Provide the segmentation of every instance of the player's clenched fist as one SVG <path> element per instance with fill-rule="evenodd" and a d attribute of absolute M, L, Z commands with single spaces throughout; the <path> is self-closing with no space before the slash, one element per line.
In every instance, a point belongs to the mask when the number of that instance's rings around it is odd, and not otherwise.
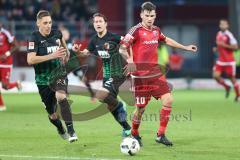
<path fill-rule="evenodd" d="M 68 51 L 64 48 L 62 47 L 60 48 L 56 51 L 52 53 L 52 55 L 55 59 L 58 58 L 64 58 L 66 55 L 66 51 Z"/>
<path fill-rule="evenodd" d="M 189 51 L 196 52 L 197 50 L 197 46 L 193 45 L 188 45 L 188 47 L 187 45 L 185 49 Z"/>
<path fill-rule="evenodd" d="M 73 51 L 77 53 L 79 53 L 80 52 L 81 44 L 77 45 L 79 44 L 74 44 L 72 48 Z"/>

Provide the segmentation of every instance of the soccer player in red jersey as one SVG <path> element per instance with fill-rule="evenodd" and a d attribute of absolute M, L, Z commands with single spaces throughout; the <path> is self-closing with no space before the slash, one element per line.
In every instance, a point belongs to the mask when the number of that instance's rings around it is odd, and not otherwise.
<path fill-rule="evenodd" d="M 172 47 L 183 49 L 189 51 L 196 52 L 198 48 L 194 45 L 185 46 L 164 35 L 161 31 L 159 27 L 153 25 L 156 17 L 156 6 L 150 2 L 144 2 L 141 7 L 141 15 L 142 22 L 131 28 L 127 35 L 124 38 L 121 43 L 120 49 L 120 53 L 127 59 L 128 65 L 128 71 L 132 72 L 133 77 L 137 75 L 143 78 L 135 78 L 133 87 L 135 99 L 135 103 L 136 107 L 132 121 L 132 136 L 138 140 L 141 146 L 142 144 L 141 138 L 139 135 L 139 131 L 138 131 L 140 124 L 142 115 L 145 110 L 145 108 L 149 101 L 152 95 L 155 99 L 160 99 L 163 107 L 160 111 L 160 126 L 158 130 L 157 135 L 156 142 L 161 143 L 167 146 L 172 146 L 172 142 L 167 139 L 165 135 L 165 131 L 169 120 L 170 113 L 172 109 L 172 105 L 173 99 L 171 93 L 170 88 L 164 76 L 156 76 L 148 79 L 145 77 L 152 77 L 148 75 L 144 75 L 148 71 L 154 73 L 156 69 L 158 59 L 157 52 L 158 46 L 161 41 Z M 128 50 L 132 51 L 132 56 L 127 53 Z M 152 90 L 150 86 L 153 86 Z M 144 92 L 144 88 L 146 89 Z"/>
<path fill-rule="evenodd" d="M 7 90 L 16 87 L 19 89 L 21 89 L 21 84 L 19 81 L 15 82 L 10 82 L 10 77 L 12 68 L 13 60 L 11 53 L 12 54 L 17 48 L 17 44 L 15 39 L 8 30 L 4 29 L 1 22 L 0 23 L 0 80 L 2 83 L 2 87 Z M 1 93 L 0 91 L 0 111 L 2 111 L 6 110 L 6 106 L 4 105 Z"/>
<path fill-rule="evenodd" d="M 228 30 L 229 26 L 229 24 L 227 20 L 224 19 L 220 20 L 219 25 L 220 31 L 217 33 L 216 38 L 217 50 L 219 55 L 215 65 L 214 64 L 213 71 L 213 76 L 216 81 L 225 88 L 226 92 L 226 98 L 230 97 L 229 96 L 230 91 L 231 87 L 227 84 L 221 76 L 224 72 L 228 78 L 230 78 L 231 81 L 234 87 L 235 93 L 236 94 L 235 101 L 239 101 L 240 94 L 239 91 L 239 84 L 237 83 L 236 76 L 236 64 L 234 58 L 233 51 L 237 49 L 238 47 L 237 41 L 234 37 L 232 33 Z"/>

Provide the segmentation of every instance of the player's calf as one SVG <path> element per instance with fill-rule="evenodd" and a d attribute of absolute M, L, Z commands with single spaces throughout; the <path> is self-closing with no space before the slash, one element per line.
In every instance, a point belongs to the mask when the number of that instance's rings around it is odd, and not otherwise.
<path fill-rule="evenodd" d="M 68 136 L 63 126 L 56 113 L 52 113 L 54 114 L 49 115 L 49 120 L 57 129 L 58 133 L 62 139 L 66 140 L 67 138 L 68 140 Z"/>
<path fill-rule="evenodd" d="M 123 129 L 122 136 L 125 137 L 130 135 L 130 133 L 129 132 L 131 128 L 127 121 L 127 113 L 123 106 L 123 103 L 122 102 L 118 102 L 118 103 L 114 108 L 113 106 L 113 110 L 110 110 L 116 121 L 121 125 Z"/>
<path fill-rule="evenodd" d="M 134 138 L 139 141 L 140 146 L 143 146 L 142 139 L 139 134 L 138 128 L 139 129 L 143 113 L 144 113 L 145 109 L 145 107 L 137 107 L 134 112 L 134 115 L 132 121 L 132 128 L 131 133 Z"/>
<path fill-rule="evenodd" d="M 57 102 L 59 103 L 62 117 L 65 122 L 66 128 L 67 126 L 67 131 L 69 136 L 68 141 L 71 143 L 78 140 L 78 138 L 76 134 L 73 126 L 71 109 L 67 99 L 65 98 Z"/>

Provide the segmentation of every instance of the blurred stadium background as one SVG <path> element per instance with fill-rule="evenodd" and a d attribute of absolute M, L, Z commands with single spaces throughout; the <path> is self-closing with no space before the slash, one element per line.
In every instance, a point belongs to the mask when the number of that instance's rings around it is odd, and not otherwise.
<path fill-rule="evenodd" d="M 157 14 L 156 25 L 160 26 L 163 33 L 176 40 L 184 44 L 194 43 L 198 46 L 199 50 L 197 55 L 187 54 L 180 50 L 173 51 L 173 48 L 167 48 L 168 51 L 159 49 L 159 54 L 163 64 L 170 64 L 173 69 L 168 75 L 169 78 L 181 78 L 171 80 L 176 88 L 219 88 L 220 86 L 210 79 L 213 65 L 216 57 L 212 50 L 215 45 L 215 37 L 218 30 L 218 23 L 219 19 L 224 18 L 229 19 L 231 23 L 231 30 L 238 40 L 240 36 L 240 2 L 236 0 L 153 0 L 151 1 L 157 5 Z M 45 0 L 33 0 L 29 1 L 19 0 L 0 0 L 0 19 L 4 24 L 5 28 L 9 29 L 16 37 L 21 46 L 19 50 L 14 55 L 14 69 L 12 79 L 20 79 L 25 82 L 34 82 L 34 74 L 32 68 L 27 65 L 26 60 L 26 46 L 28 37 L 35 28 L 35 17 L 37 12 L 41 9 L 45 9 L 51 11 L 54 22 L 54 28 L 57 28 L 62 25 L 70 31 L 70 40 L 67 42 L 77 41 L 87 45 L 89 38 L 94 32 L 90 19 L 93 13 L 97 12 L 101 12 L 108 17 L 109 30 L 119 34 L 124 35 L 130 27 L 139 22 L 139 9 L 144 0 L 80 0 L 53 0 L 49 1 Z M 240 54 L 236 51 L 237 71 L 237 76 L 240 77 Z M 172 52 L 182 53 L 177 56 L 178 61 L 173 59 L 177 57 L 171 56 Z M 98 68 L 101 68 L 100 63 L 98 63 Z M 74 77 L 70 78 L 75 82 Z M 166 56 L 167 52 L 170 56 Z M 174 65 L 178 65 L 174 69 Z"/>

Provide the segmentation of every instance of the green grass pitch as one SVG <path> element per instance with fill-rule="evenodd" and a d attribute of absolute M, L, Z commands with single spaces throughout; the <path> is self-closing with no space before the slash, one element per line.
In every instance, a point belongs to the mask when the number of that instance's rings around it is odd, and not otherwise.
<path fill-rule="evenodd" d="M 103 159 L 110 160 L 114 159 L 147 160 L 238 160 L 240 157 L 240 103 L 233 103 L 233 92 L 229 99 L 224 99 L 224 92 L 219 90 L 177 90 L 173 93 L 175 101 L 173 106 L 173 110 L 167 132 L 167 137 L 174 142 L 174 146 L 170 148 L 155 143 L 156 132 L 159 125 L 158 116 L 160 106 L 160 102 L 152 100 L 146 110 L 140 130 L 144 146 L 136 156 L 131 157 L 122 154 L 119 147 L 121 140 L 121 128 L 114 120 L 110 113 L 98 118 L 87 121 L 81 121 L 75 122 L 75 129 L 80 140 L 71 144 L 61 139 L 57 134 L 56 130 L 49 122 L 45 111 L 38 95 L 36 94 L 3 94 L 4 100 L 8 110 L 0 113 L 0 160 L 17 159 L 70 159 L 74 160 Z M 73 113 L 89 111 L 99 104 L 92 104 L 87 97 L 73 96 L 69 97 L 74 101 L 72 107 Z M 128 107 L 129 120 L 134 107 Z"/>

